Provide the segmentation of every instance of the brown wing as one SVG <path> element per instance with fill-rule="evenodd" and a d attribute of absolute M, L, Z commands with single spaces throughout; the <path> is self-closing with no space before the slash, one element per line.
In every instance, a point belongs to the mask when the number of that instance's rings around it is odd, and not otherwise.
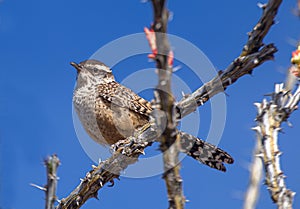
<path fill-rule="evenodd" d="M 148 116 L 149 116 L 152 110 L 150 102 L 142 98 L 129 89 L 114 81 L 111 82 L 98 85 L 98 96 L 99 96 L 112 103 L 121 107 L 128 108 L 128 109 L 143 115 Z"/>

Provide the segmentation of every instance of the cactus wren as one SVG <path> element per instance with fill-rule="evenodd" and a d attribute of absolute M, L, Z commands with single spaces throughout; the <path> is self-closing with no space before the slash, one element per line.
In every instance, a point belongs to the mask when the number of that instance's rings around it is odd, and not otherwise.
<path fill-rule="evenodd" d="M 110 68 L 100 61 L 94 60 L 87 60 L 78 64 L 73 62 L 69 63 L 77 70 L 77 81 L 73 96 L 73 104 L 79 118 L 84 128 L 88 134 L 93 140 L 102 145 L 110 145 L 115 143 L 132 135 L 135 129 L 141 127 L 149 122 L 149 117 L 152 110 L 150 102 L 140 97 L 131 90 L 116 82 Z M 191 136 L 180 131 L 181 138 L 185 138 L 181 141 L 182 146 L 189 147 L 185 153 L 205 164 L 216 169 L 224 171 L 226 170 L 222 162 L 233 163 L 233 160 L 229 154 L 213 145 L 196 138 L 194 142 Z"/>

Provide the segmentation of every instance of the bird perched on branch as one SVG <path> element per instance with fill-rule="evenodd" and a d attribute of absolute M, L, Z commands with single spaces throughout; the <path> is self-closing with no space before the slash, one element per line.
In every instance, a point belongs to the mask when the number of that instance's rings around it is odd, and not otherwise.
<path fill-rule="evenodd" d="M 110 68 L 100 61 L 94 60 L 87 60 L 78 64 L 73 62 L 69 63 L 77 70 L 77 81 L 73 96 L 73 104 L 79 118 L 84 128 L 88 134 L 93 140 L 102 145 L 111 145 L 132 135 L 135 129 L 139 128 L 150 122 L 149 119 L 152 109 L 150 102 L 142 98 L 126 87 L 115 81 L 115 79 Z M 181 142 L 181 150 L 206 165 L 224 172 L 226 169 L 223 163 L 233 163 L 233 159 L 229 154 L 215 146 L 183 132 L 180 132 Z"/>

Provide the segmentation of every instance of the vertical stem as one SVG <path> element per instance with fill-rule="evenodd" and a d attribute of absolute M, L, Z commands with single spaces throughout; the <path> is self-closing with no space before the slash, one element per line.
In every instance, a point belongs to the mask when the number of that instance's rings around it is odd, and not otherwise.
<path fill-rule="evenodd" d="M 47 175 L 46 195 L 46 200 L 45 209 L 54 209 L 54 204 L 57 198 L 56 196 L 57 180 L 57 169 L 60 164 L 59 158 L 54 154 L 53 155 L 49 157 L 44 161 L 46 169 Z"/>
<path fill-rule="evenodd" d="M 293 199 L 295 193 L 286 187 L 285 178 L 283 171 L 281 170 L 280 159 L 281 153 L 279 149 L 278 142 L 278 135 L 281 129 L 281 124 L 288 119 L 291 113 L 296 109 L 300 99 L 300 85 L 294 93 L 289 95 L 289 91 L 284 88 L 284 84 L 276 84 L 274 94 L 273 92 L 271 101 L 263 100 L 263 103 L 256 103 L 258 111 L 257 118 L 256 116 L 257 126 L 253 129 L 257 132 L 257 136 L 262 148 L 261 156 L 265 171 L 266 178 L 265 179 L 265 184 L 266 184 L 273 202 L 277 204 L 278 209 L 292 209 Z"/>
<path fill-rule="evenodd" d="M 154 13 L 154 22 L 152 28 L 154 30 L 156 38 L 157 53 L 155 58 L 158 71 L 159 79 L 156 91 L 156 104 L 158 104 L 160 108 L 166 115 L 166 126 L 160 139 L 161 141 L 160 148 L 163 153 L 164 169 L 164 173 L 163 177 L 166 183 L 170 209 L 183 209 L 185 200 L 182 189 L 182 180 L 180 174 L 180 167 L 178 158 L 179 154 L 179 146 L 180 138 L 177 133 L 175 117 L 176 117 L 175 110 L 175 101 L 171 91 L 171 85 L 172 67 L 168 61 L 170 58 L 170 47 L 167 36 L 168 11 L 165 7 L 166 1 L 164 0 L 152 0 L 152 2 Z M 159 126 L 163 123 L 161 119 L 157 117 L 156 119 Z"/>
<path fill-rule="evenodd" d="M 260 138 L 258 137 L 253 153 L 253 161 L 250 167 L 250 178 L 248 188 L 245 197 L 244 205 L 243 208 L 246 209 L 255 209 L 256 204 L 259 196 L 259 190 L 261 182 L 262 174 L 262 162 L 260 158 L 261 152 L 262 147 L 261 146 Z"/>

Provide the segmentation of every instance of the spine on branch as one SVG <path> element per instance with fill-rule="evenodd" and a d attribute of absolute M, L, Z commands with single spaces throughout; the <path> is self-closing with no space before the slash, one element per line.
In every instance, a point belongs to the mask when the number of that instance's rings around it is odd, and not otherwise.
<path fill-rule="evenodd" d="M 257 156 L 261 157 L 264 166 L 266 178 L 265 179 L 265 183 L 270 193 L 272 200 L 278 205 L 278 209 L 292 209 L 293 198 L 295 193 L 286 187 L 285 178 L 284 174 L 280 166 L 280 157 L 282 153 L 279 149 L 278 144 L 278 135 L 281 130 L 281 124 L 287 120 L 292 112 L 296 109 L 299 102 L 300 94 L 300 85 L 292 95 L 284 88 L 284 84 L 275 84 L 275 90 L 270 101 L 264 99 L 262 103 L 255 103 L 258 113 L 256 118 L 257 126 L 252 129 L 256 131 L 258 141 L 262 147 L 257 155 Z"/>

